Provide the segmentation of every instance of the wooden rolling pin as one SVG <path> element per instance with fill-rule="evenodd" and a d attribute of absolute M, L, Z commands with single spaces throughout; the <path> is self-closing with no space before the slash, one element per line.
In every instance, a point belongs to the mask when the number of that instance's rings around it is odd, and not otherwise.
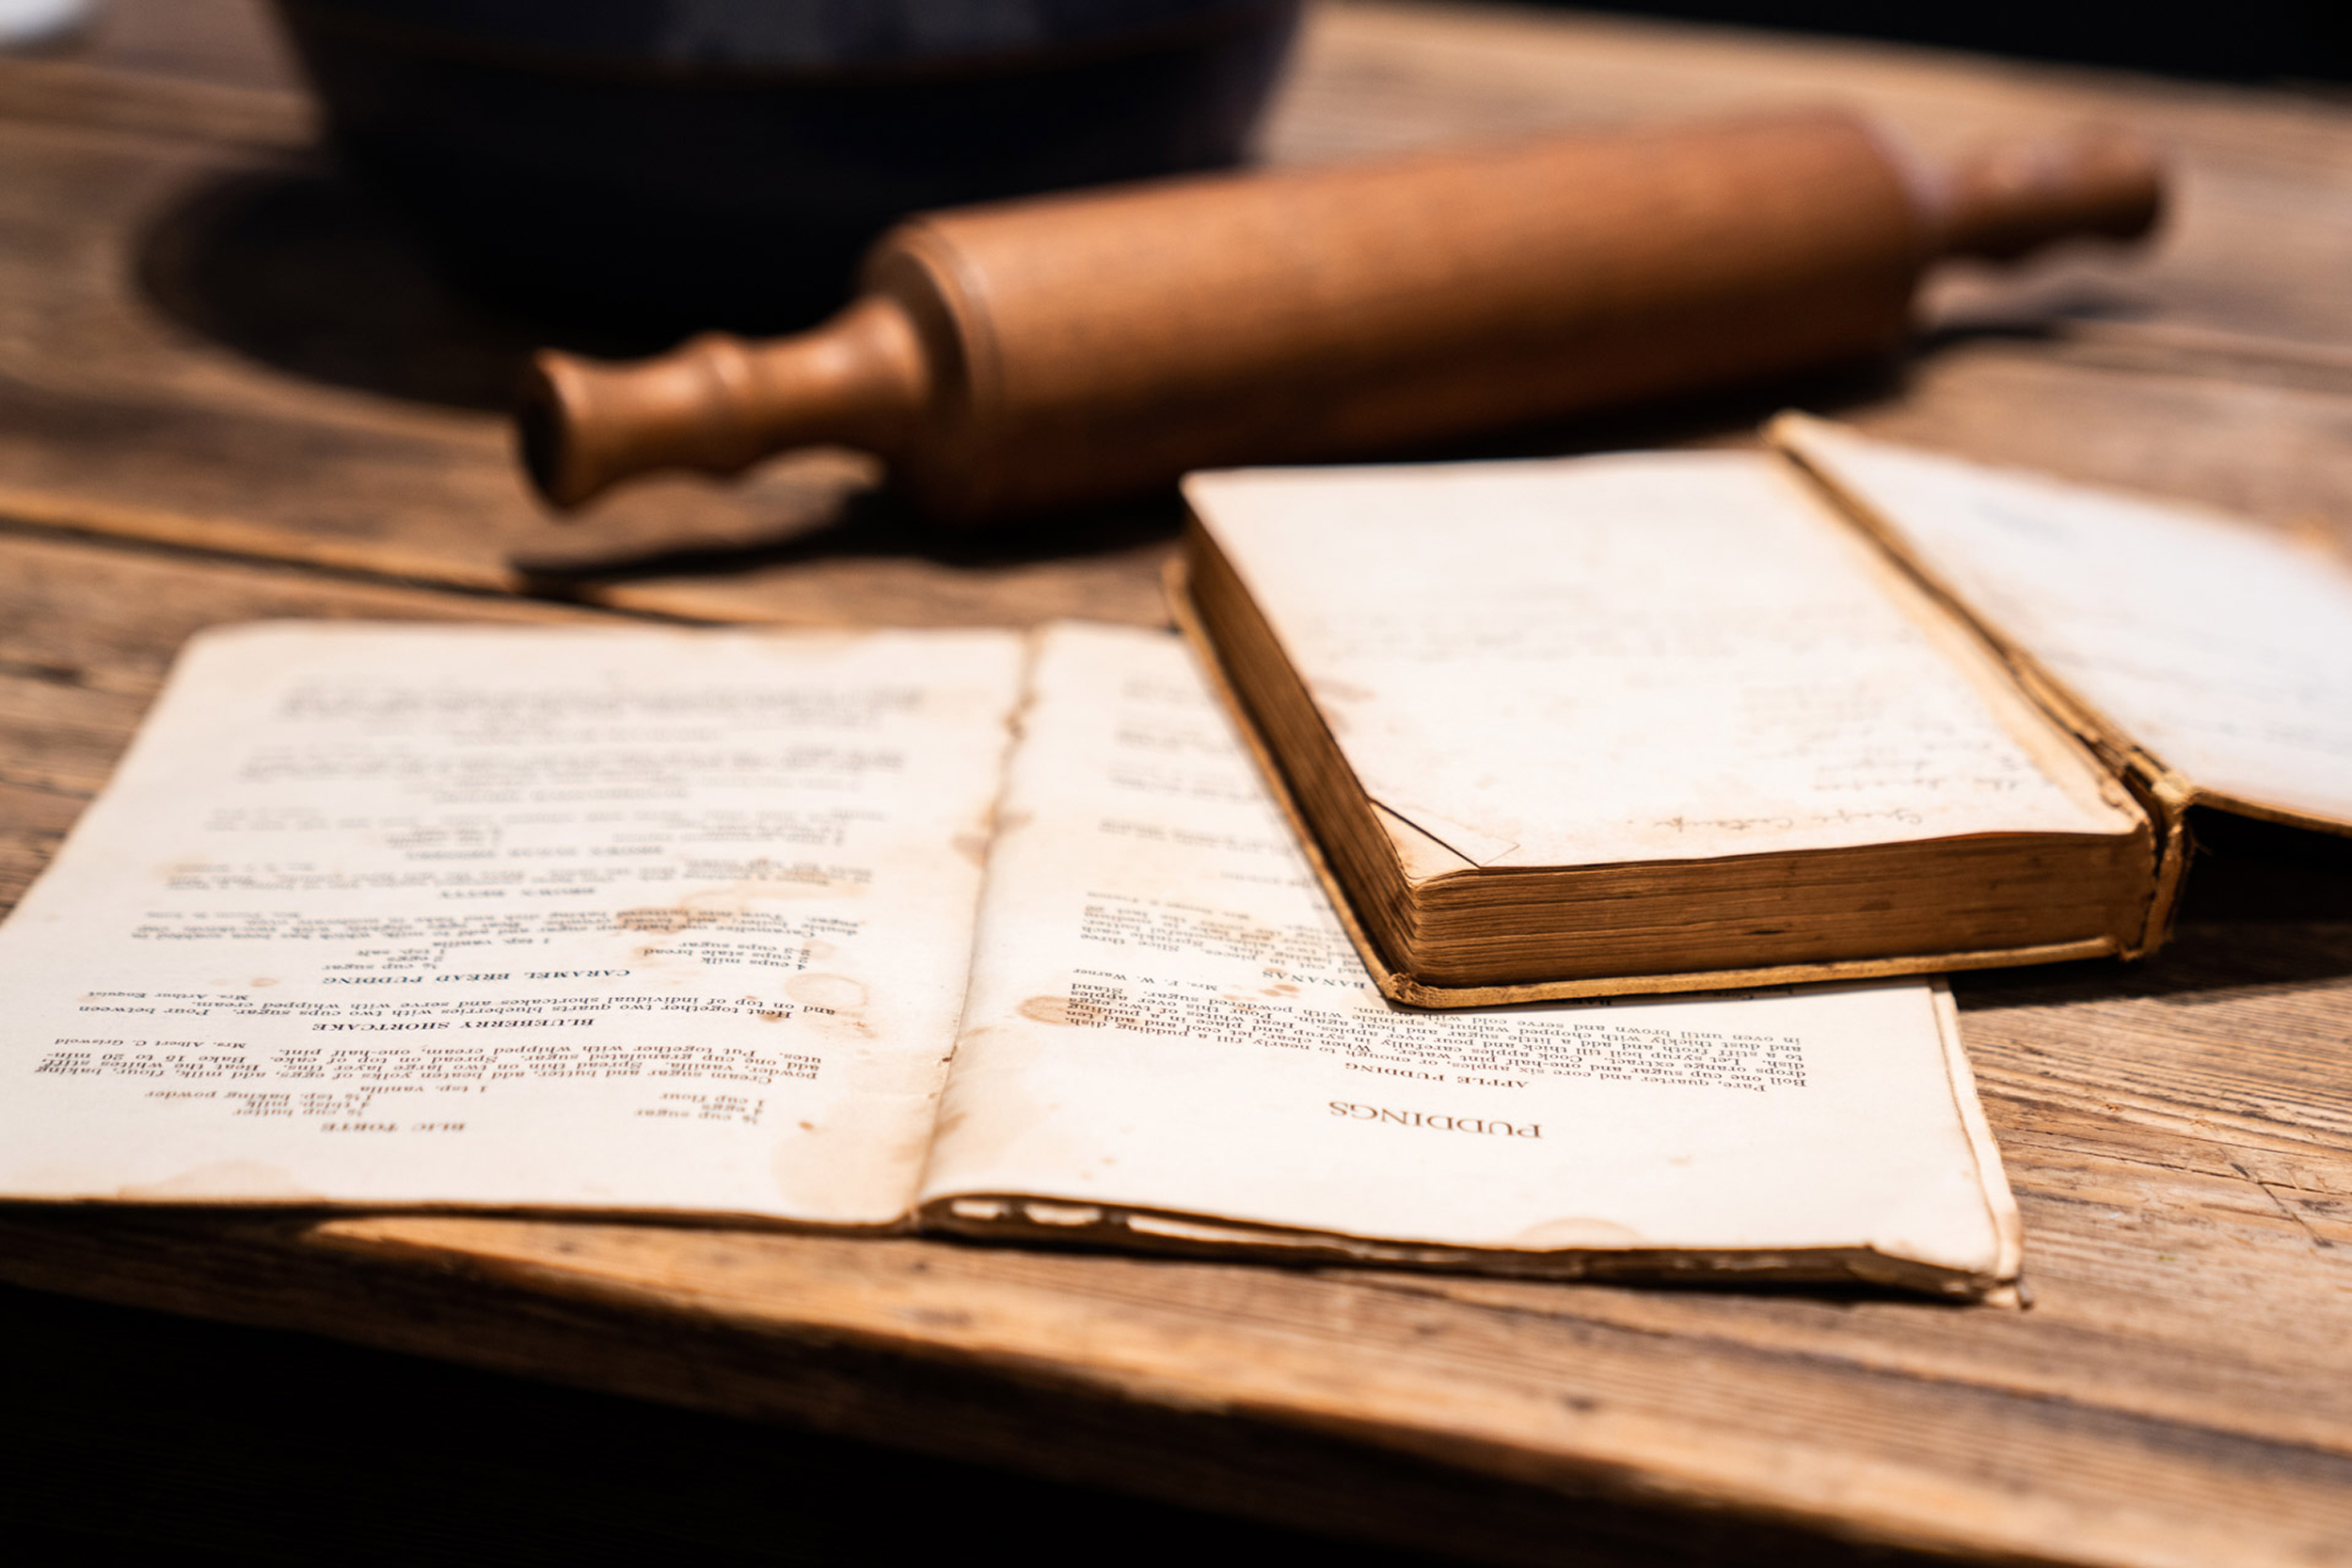
<path fill-rule="evenodd" d="M 924 512 L 949 521 L 993 518 L 1144 489 L 1199 467 L 1344 457 L 1883 351 L 1902 340 L 1916 277 L 1940 256 L 2012 257 L 2074 233 L 2129 239 L 2148 232 L 2161 206 L 2161 168 L 2146 143 L 2110 132 L 1998 147 L 1947 167 L 1907 157 L 1869 125 L 1839 112 L 1811 112 L 1628 134 L 1561 138 L 1387 163 L 1196 178 L 918 215 L 879 239 L 864 265 L 862 296 L 810 332 L 760 343 L 704 335 L 664 356 L 621 367 L 545 352 L 534 361 L 518 415 L 525 464 L 556 504 L 576 506 L 625 476 L 673 467 L 727 474 L 787 448 L 834 443 L 876 452 Z"/>

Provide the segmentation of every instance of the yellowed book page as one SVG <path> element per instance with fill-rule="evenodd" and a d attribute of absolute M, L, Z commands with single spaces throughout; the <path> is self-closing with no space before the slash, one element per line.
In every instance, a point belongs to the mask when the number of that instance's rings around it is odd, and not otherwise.
<path fill-rule="evenodd" d="M 1888 1257 L 1991 1276 L 2013 1268 L 2013 1212 L 1988 1141 L 1970 1136 L 1975 1096 L 1937 1019 L 1938 988 L 1911 981 L 1775 995 L 1533 1006 L 1451 1015 L 1392 1009 L 1374 989 L 1181 643 L 1151 632 L 1057 626 L 1044 636 L 989 869 L 967 1010 L 923 1194 L 927 1204 L 972 1195 L 1017 1195 L 1337 1235 L 1461 1248 L 1874 1249 Z"/>
<path fill-rule="evenodd" d="M 1772 456 L 1756 453 L 1675 453 L 1468 465 L 1254 471 L 1193 476 L 1186 492 L 1284 645 L 1370 798 L 1481 866 L 1565 865 L 1812 849 L 2004 832 L 2121 833 L 2134 825 L 2079 759 L 2051 753 L 2046 722 L 1956 661 L 1977 656 L 1941 641 L 1890 595 L 1875 562 Z"/>
<path fill-rule="evenodd" d="M 1872 441 L 1821 421 L 1791 419 L 1774 426 L 1779 437 L 1864 507 L 1996 633 L 2030 656 L 2130 740 L 2207 793 L 2294 813 L 2352 823 L 2352 565 L 2337 555 L 2198 508 L 2129 498 Z"/>
<path fill-rule="evenodd" d="M 0 936 L 0 1194 L 9 1197 L 548 1206 L 722 1212 L 842 1224 L 894 1223 L 909 1208 L 961 1001 L 985 832 L 1026 653 L 1012 633 L 763 634 L 672 630 L 538 630 L 271 624 L 208 634 L 192 644 L 113 783 Z"/>

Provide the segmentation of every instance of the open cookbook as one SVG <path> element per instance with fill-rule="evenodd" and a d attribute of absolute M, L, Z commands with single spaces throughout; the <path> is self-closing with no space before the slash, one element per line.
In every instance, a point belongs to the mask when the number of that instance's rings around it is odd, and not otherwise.
<path fill-rule="evenodd" d="M 1768 427 L 1771 450 L 1655 451 L 1534 460 L 1242 470 L 1188 477 L 1193 521 L 1179 599 L 1386 995 L 1424 1007 L 1720 989 L 2147 954 L 2168 935 L 2188 860 L 2191 807 L 2352 833 L 2352 564 L 2246 520 L 1908 450 L 1793 414 Z"/>
<path fill-rule="evenodd" d="M 2019 1226 L 1940 984 L 1904 979 L 1835 988 L 1418 1013 L 1383 1000 L 1181 641 L 1133 628 L 842 633 L 266 624 L 212 631 L 193 641 L 112 784 L 0 933 L 0 1196 L 13 1201 L 465 1208 L 703 1218 L 1571 1275 L 1743 1274 L 1984 1295 L 2017 1275 Z"/>

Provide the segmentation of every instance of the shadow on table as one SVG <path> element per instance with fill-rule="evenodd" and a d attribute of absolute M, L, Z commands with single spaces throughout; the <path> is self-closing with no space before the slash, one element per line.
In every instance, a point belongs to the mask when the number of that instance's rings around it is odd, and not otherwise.
<path fill-rule="evenodd" d="M 753 548 L 664 548 L 584 559 L 536 551 L 519 551 L 509 559 L 535 594 L 551 598 L 581 597 L 597 587 L 641 578 L 765 570 L 823 561 L 909 558 L 963 570 L 982 571 L 1116 554 L 1176 541 L 1185 519 L 1183 504 L 1172 490 L 1123 501 L 1025 519 L 1015 526 L 962 530 L 929 523 L 886 489 L 852 492 L 807 517 L 805 529 Z"/>
<path fill-rule="evenodd" d="M 655 325 L 571 322 L 475 295 L 457 286 L 399 217 L 324 165 L 309 163 L 220 176 L 197 183 L 153 220 L 136 241 L 134 274 L 148 301 L 175 325 L 262 365 L 299 379 L 425 404 L 487 411 L 507 408 L 522 367 L 534 348 L 549 343 L 613 356 L 655 352 L 675 338 Z"/>
<path fill-rule="evenodd" d="M 665 550 L 581 562 L 519 556 L 515 562 L 539 593 L 561 598 L 627 578 L 772 568 L 822 560 L 913 557 L 961 569 L 980 570 L 1121 552 L 1177 540 L 1184 525 L 1185 509 L 1173 485 L 1140 497 L 964 530 L 928 523 L 885 488 L 851 496 L 803 531 L 757 548 Z M 1900 382 L 1899 361 L 1874 361 L 1815 373 L 1439 444 L 1373 454 L 1379 460 L 1411 462 L 1569 455 L 1674 445 L 1749 443 L 1761 421 L 1792 404 L 1829 413 L 1884 397 Z"/>
<path fill-rule="evenodd" d="M 923 1568 L 999 1549 L 1043 1566 L 1110 1560 L 1152 1568 L 1252 1560 L 1309 1568 L 1430 1568 L 1477 1559 L 1601 1568 L 1927 1567 L 1928 1557 L 1852 1544 L 1794 1526 L 1641 1501 L 1565 1495 L 1305 1433 L 1270 1435 L 1238 1417 L 1137 1409 L 1117 1429 L 1145 1445 L 1196 1506 L 1182 1506 L 805 1431 L 551 1386 L 290 1333 L 236 1327 L 0 1286 L 0 1460 L 9 1468 L 0 1515 L 17 1561 L 101 1561 L 117 1550 L 179 1564 L 485 1562 L 550 1564 L 664 1562 Z M 942 1448 L 980 1450 L 1055 1400 L 946 1373 L 926 1387 L 942 1404 Z M 840 1384 L 884 1408 L 906 1394 L 903 1373 L 846 1345 L 828 1358 Z M 1386 1537 L 1400 1518 L 1422 1536 L 1456 1543 L 1462 1555 L 1430 1555 Z M 1251 1520 L 1287 1497 L 1287 1510 L 1325 1519 L 1333 1535 Z M 1104 1434 L 1074 1416 L 1065 1439 L 1074 1455 L 1104 1443 Z"/>
<path fill-rule="evenodd" d="M 1961 1006 L 1973 1009 L 2122 998 L 2158 998 L 2183 1005 L 2233 1000 L 2265 991 L 2288 991 L 2352 975 L 2352 839 L 2200 810 L 2190 816 L 2197 846 L 2172 940 L 2152 958 L 2136 963 L 2098 961 L 1974 973 L 1954 978 Z"/>

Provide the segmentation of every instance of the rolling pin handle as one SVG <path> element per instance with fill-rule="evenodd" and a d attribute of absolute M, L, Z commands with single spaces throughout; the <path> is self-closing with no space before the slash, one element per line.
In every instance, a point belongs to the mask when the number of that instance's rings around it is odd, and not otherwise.
<path fill-rule="evenodd" d="M 621 479 L 658 469 L 686 469 L 730 476 L 780 449 L 820 444 L 850 445 L 888 456 L 901 447 L 930 397 L 929 375 L 914 328 L 901 307 L 886 296 L 868 296 L 807 333 L 755 345 L 722 333 L 704 334 L 656 358 L 623 366 L 549 350 L 533 356 L 519 392 L 516 425 L 524 466 L 538 491 L 558 509 L 576 509 Z"/>
<path fill-rule="evenodd" d="M 1958 161 L 1936 182 L 1931 216 L 1935 254 L 2010 261 L 2056 241 L 2081 234 L 2130 241 L 2151 232 L 2162 214 L 2165 182 L 2164 159 L 2153 144 L 2137 135 L 2101 127 L 2061 136 L 1994 144 Z"/>

